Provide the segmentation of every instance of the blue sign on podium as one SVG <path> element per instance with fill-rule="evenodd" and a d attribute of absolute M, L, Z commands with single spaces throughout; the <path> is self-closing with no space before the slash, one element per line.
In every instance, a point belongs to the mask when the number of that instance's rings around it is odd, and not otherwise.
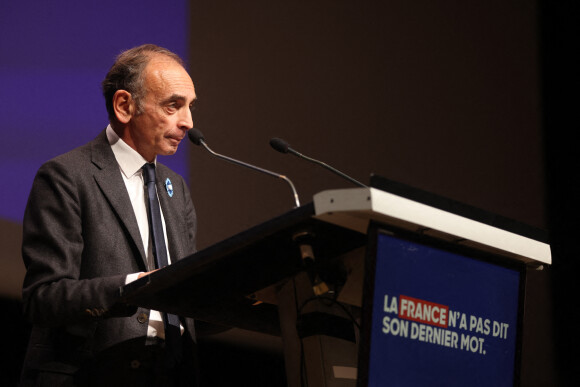
<path fill-rule="evenodd" d="M 519 367 L 519 315 L 525 271 L 522 265 L 508 265 L 477 257 L 455 249 L 449 250 L 378 232 L 376 242 L 376 253 L 368 262 L 375 267 L 367 271 L 375 278 L 367 278 L 374 286 L 370 303 L 372 310 L 367 317 L 366 346 L 368 363 L 363 371 L 368 387 L 406 386 L 513 386 L 518 377 Z"/>

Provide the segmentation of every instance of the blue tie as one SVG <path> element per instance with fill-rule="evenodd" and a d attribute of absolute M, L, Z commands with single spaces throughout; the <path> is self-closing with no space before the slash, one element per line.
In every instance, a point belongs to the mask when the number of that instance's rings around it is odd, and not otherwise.
<path fill-rule="evenodd" d="M 153 253 L 155 258 L 156 268 L 162 268 L 168 265 L 167 251 L 161 217 L 161 213 L 156 188 L 156 183 L 155 164 L 148 163 L 143 166 L 143 178 L 147 189 L 148 203 L 148 213 L 152 244 L 153 242 Z M 170 366 L 174 365 L 181 360 L 181 337 L 179 316 L 163 312 L 162 314 L 164 323 L 166 347 Z"/>

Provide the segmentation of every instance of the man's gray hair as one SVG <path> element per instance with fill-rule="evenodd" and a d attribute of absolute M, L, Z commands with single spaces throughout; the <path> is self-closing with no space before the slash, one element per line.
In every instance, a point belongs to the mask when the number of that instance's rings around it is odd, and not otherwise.
<path fill-rule="evenodd" d="M 142 100 L 145 96 L 145 92 L 143 72 L 152 57 L 156 55 L 164 55 L 174 60 L 183 67 L 185 67 L 183 60 L 176 54 L 165 48 L 152 44 L 146 44 L 122 52 L 117 58 L 102 83 L 102 89 L 110 122 L 117 121 L 113 107 L 113 97 L 118 90 L 124 90 L 130 93 L 136 104 L 136 115 L 141 114 L 143 110 Z"/>

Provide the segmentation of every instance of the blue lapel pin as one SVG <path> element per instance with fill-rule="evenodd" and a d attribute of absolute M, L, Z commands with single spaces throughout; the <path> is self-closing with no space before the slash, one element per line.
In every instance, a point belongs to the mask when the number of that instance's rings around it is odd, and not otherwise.
<path fill-rule="evenodd" d="M 165 187 L 167 192 L 169 196 L 169 197 L 173 197 L 173 195 L 174 193 L 172 184 L 169 178 L 167 178 L 165 182 Z"/>

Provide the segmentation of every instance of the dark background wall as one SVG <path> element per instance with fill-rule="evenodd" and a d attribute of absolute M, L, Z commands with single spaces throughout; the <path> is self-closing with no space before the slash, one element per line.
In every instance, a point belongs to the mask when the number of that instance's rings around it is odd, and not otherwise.
<path fill-rule="evenodd" d="M 540 109 L 536 3 L 492 1 L 480 6 L 458 2 L 398 1 L 357 3 L 349 1 L 277 2 L 265 1 L 245 2 L 203 2 L 192 9 L 190 63 L 199 98 L 196 123 L 215 150 L 282 172 L 294 179 L 303 201 L 310 201 L 313 194 L 324 189 L 351 186 L 347 182 L 302 162 L 276 153 L 267 145 L 270 137 L 285 137 L 297 150 L 327 162 L 364 182 L 372 172 L 538 226 L 544 226 L 544 175 L 540 128 Z M 200 231 L 201 244 L 210 243 L 290 208 L 293 203 L 287 187 L 282 183 L 218 162 L 196 148 L 191 157 L 192 192 L 199 206 L 199 214 L 206 227 Z"/>
<path fill-rule="evenodd" d="M 522 384 L 528 386 L 555 385 L 555 374 L 574 362 L 554 351 L 554 342 L 571 343 L 567 316 L 553 300 L 554 291 L 558 300 L 570 290 L 560 284 L 571 283 L 573 220 L 577 211 L 568 188 L 574 180 L 568 173 L 576 163 L 570 133 L 578 127 L 570 103 L 560 92 L 570 87 L 568 55 L 573 49 L 571 7 L 519 0 L 474 3 L 415 1 L 362 2 L 320 0 L 312 2 L 230 1 L 191 2 L 189 13 L 189 64 L 199 99 L 194 119 L 210 146 L 219 152 L 286 174 L 294 181 L 304 204 L 319 190 L 352 187 L 348 182 L 298 159 L 271 151 L 267 141 L 273 136 L 284 137 L 297 150 L 328 163 L 366 183 L 371 172 L 558 233 L 554 267 L 529 273 L 523 351 Z M 189 151 L 189 179 L 199 218 L 199 243 L 202 248 L 290 209 L 294 202 L 285 183 L 225 163 L 186 143 L 181 151 Z M 245 332 L 237 332 L 223 342 L 204 342 L 208 369 L 219 362 L 222 370 L 237 364 L 250 369 L 279 353 L 279 342 L 265 338 L 253 351 L 241 343 Z M 2 232 L 15 237 L 2 238 L 3 266 L 12 268 L 7 275 L 17 284 L 22 272 L 18 254 L 19 222 L 1 221 Z M 10 285 L 5 292 L 9 314 L 18 315 L 18 286 Z M 26 333 L 26 324 L 15 318 L 8 329 Z M 7 347 L 22 353 L 22 340 L 19 336 Z M 557 280 L 553 290 L 549 283 L 552 274 Z M 273 370 L 281 364 L 268 363 Z"/>
<path fill-rule="evenodd" d="M 539 5 L 530 1 L 491 1 L 480 3 L 415 1 L 361 2 L 320 0 L 315 2 L 273 2 L 264 0 L 247 2 L 203 2 L 192 9 L 190 64 L 199 99 L 195 121 L 214 150 L 288 175 L 295 182 L 303 203 L 311 200 L 313 194 L 324 189 L 350 187 L 349 183 L 290 155 L 282 155 L 269 148 L 269 138 L 284 137 L 295 149 L 330 164 L 365 183 L 371 172 L 545 229 L 545 170 L 542 128 Z M 200 222 L 199 241 L 203 247 L 291 209 L 293 203 L 289 189 L 284 183 L 212 158 L 201 147 L 191 151 L 191 186 Z M 554 384 L 553 345 L 549 280 L 549 270 L 529 272 L 522 373 L 522 385 L 541 386 Z"/>

